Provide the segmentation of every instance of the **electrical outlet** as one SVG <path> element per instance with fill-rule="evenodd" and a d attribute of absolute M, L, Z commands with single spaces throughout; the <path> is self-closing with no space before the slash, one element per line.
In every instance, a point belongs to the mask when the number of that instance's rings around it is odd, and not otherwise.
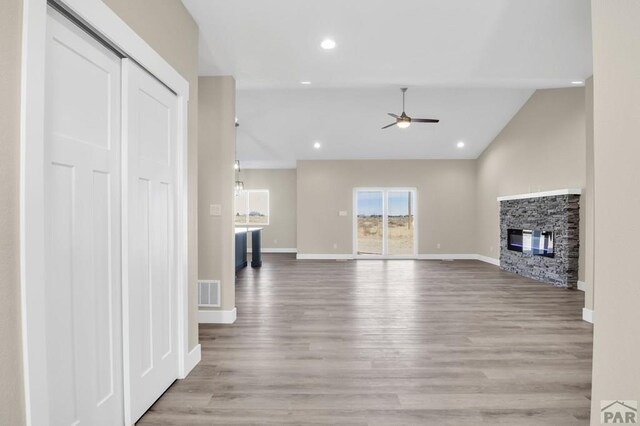
<path fill-rule="evenodd" d="M 346 217 L 348 214 L 348 212 L 346 211 L 342 211 L 342 210 L 338 212 L 338 216 L 342 217 Z"/>
<path fill-rule="evenodd" d="M 489 251 L 492 252 L 493 252 L 494 248 L 493 246 L 490 246 Z"/>
<path fill-rule="evenodd" d="M 338 244 L 336 243 L 334 243 L 333 246 L 334 249 L 337 249 L 338 248 Z"/>
<path fill-rule="evenodd" d="M 278 241 L 279 240 L 275 239 L 273 241 L 274 245 L 277 245 Z"/>
<path fill-rule="evenodd" d="M 440 249 L 441 248 L 441 244 L 439 243 L 437 243 L 437 249 Z"/>

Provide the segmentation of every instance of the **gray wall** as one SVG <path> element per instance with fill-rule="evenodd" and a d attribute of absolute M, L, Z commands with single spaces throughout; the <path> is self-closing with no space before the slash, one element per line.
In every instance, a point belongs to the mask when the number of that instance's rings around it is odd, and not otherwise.
<path fill-rule="evenodd" d="M 353 187 L 417 187 L 419 236 L 418 241 L 419 254 L 475 254 L 476 198 L 476 160 L 345 160 L 341 161 L 299 161 L 297 171 L 297 209 L 298 213 L 297 240 L 298 254 L 353 254 Z M 339 210 L 346 210 L 349 216 L 343 217 L 337 216 Z"/>
<path fill-rule="evenodd" d="M 235 306 L 235 284 L 234 189 L 235 129 L 235 80 L 231 77 L 201 77 L 199 83 L 199 173 L 198 177 L 199 229 L 198 251 L 199 263 L 198 278 L 221 281 L 222 310 L 232 310 Z M 211 204 L 221 205 L 221 216 L 210 216 L 209 211 Z"/>
<path fill-rule="evenodd" d="M 270 196 L 270 223 L 262 232 L 262 247 L 279 249 L 290 248 L 296 248 L 297 216 L 296 194 L 297 188 L 297 182 L 296 169 L 251 169 L 241 171 L 240 178 L 244 183 L 245 189 L 268 189 Z M 251 245 L 250 237 L 247 244 Z"/>
<path fill-rule="evenodd" d="M 474 252 L 493 258 L 499 258 L 499 203 L 495 200 L 500 196 L 567 188 L 586 188 L 586 138 L 585 115 L 585 88 L 537 90 L 477 160 L 478 242 Z M 581 246 L 580 257 L 579 279 L 584 281 L 584 246 Z M 584 236 L 584 202 L 581 208 L 581 241 Z"/>
<path fill-rule="evenodd" d="M 637 267 L 640 256 L 640 246 L 636 243 L 640 238 L 640 193 L 638 186 L 640 179 L 640 101 L 640 48 L 640 3 L 636 0 L 592 0 L 592 11 L 594 60 L 594 110 L 595 262 L 593 383 L 591 425 L 599 425 L 600 400 L 640 400 L 640 286 Z"/>
<path fill-rule="evenodd" d="M 20 114 L 20 96 L 21 24 L 22 0 L 3 1 L 0 16 L 0 229 L 2 233 L 0 240 L 0 343 L 0 417 L 0 425 L 24 425 L 24 408 L 22 367 L 20 303 L 19 188 L 20 136 L 19 124 Z"/>

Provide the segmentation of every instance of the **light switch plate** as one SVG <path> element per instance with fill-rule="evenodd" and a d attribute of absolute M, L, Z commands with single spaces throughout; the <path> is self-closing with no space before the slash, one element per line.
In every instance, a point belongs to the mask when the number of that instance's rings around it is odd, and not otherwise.
<path fill-rule="evenodd" d="M 211 204 L 210 207 L 210 216 L 221 216 L 221 205 L 219 204 Z"/>
<path fill-rule="evenodd" d="M 338 215 L 342 217 L 346 217 L 348 214 L 348 212 L 346 211 L 340 211 L 339 210 Z"/>

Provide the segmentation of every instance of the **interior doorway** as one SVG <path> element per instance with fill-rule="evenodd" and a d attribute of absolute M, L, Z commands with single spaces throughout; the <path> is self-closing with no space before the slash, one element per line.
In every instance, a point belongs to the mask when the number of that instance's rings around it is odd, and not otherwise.
<path fill-rule="evenodd" d="M 417 254 L 417 192 L 415 188 L 354 188 L 354 230 L 353 234 L 354 256 L 358 258 L 415 258 Z"/>

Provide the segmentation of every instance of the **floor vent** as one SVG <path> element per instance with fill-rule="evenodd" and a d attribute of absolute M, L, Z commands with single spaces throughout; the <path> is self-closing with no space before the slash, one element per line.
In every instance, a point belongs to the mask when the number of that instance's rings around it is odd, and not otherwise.
<path fill-rule="evenodd" d="M 221 307 L 220 286 L 220 280 L 198 280 L 198 303 L 199 307 Z"/>

